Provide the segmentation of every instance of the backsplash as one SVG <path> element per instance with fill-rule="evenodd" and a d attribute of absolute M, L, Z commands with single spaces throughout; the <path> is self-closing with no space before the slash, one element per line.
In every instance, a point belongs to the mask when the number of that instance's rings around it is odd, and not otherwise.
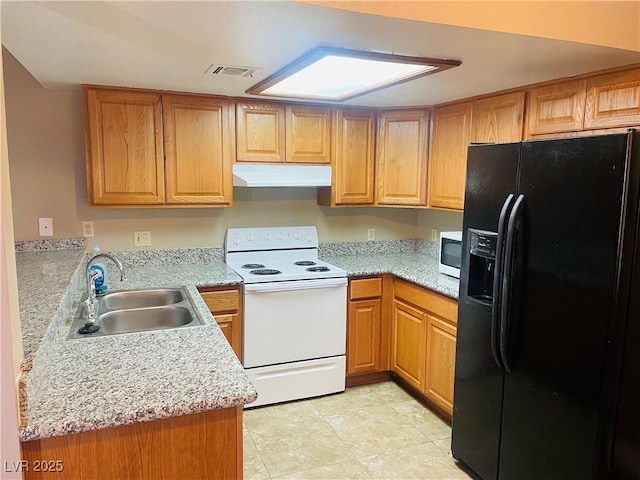
<path fill-rule="evenodd" d="M 18 241 L 15 242 L 15 252 L 37 251 L 62 250 L 86 248 L 85 239 L 83 238 L 70 238 L 66 239 L 52 239 L 40 240 Z"/>
<path fill-rule="evenodd" d="M 333 257 L 337 256 L 350 255 L 392 254 L 418 252 L 420 253 L 437 254 L 438 247 L 436 242 L 430 242 L 415 239 L 413 240 L 391 240 L 356 242 L 321 243 L 319 246 L 319 257 L 328 256 Z"/>
<path fill-rule="evenodd" d="M 156 266 L 184 264 L 193 265 L 210 263 L 214 261 L 223 261 L 224 257 L 224 253 L 222 247 L 212 247 L 210 248 L 167 249 L 161 250 L 151 250 L 125 251 L 115 252 L 124 265 L 149 266 Z"/>
<path fill-rule="evenodd" d="M 160 266 L 168 264 L 197 264 L 210 263 L 214 261 L 224 261 L 224 249 L 220 247 L 209 247 L 207 248 L 198 248 L 122 251 L 116 252 L 120 260 L 126 265 L 153 266 Z M 416 239 L 410 240 L 388 240 L 372 241 L 319 243 L 319 257 L 328 256 L 334 257 L 343 255 L 392 254 L 416 252 L 437 255 L 438 245 L 434 242 Z M 69 239 L 61 239 L 26 241 L 15 242 L 16 252 L 60 250 L 86 248 L 85 238 L 71 238 Z"/>

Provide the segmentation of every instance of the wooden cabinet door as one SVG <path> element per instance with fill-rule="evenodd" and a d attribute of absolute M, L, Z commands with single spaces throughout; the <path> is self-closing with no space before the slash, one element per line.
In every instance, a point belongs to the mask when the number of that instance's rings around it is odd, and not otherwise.
<path fill-rule="evenodd" d="M 530 90 L 528 94 L 527 111 L 527 137 L 553 133 L 579 131 L 583 129 L 586 91 L 586 79 L 544 86 Z"/>
<path fill-rule="evenodd" d="M 375 122 L 375 112 L 370 111 L 344 110 L 337 110 L 334 119 L 335 145 L 334 144 L 333 177 L 334 203 L 339 205 L 358 204 L 373 204 L 374 200 Z"/>
<path fill-rule="evenodd" d="M 92 88 L 83 88 L 86 113 L 87 179 L 90 205 L 115 205 L 160 204 L 165 202 L 164 179 L 164 164 L 161 95 L 156 93 L 138 92 Z"/>
<path fill-rule="evenodd" d="M 236 109 L 237 133 L 236 137 L 237 147 L 237 161 L 277 163 L 285 161 L 285 108 L 282 104 L 262 102 L 237 102 Z"/>
<path fill-rule="evenodd" d="M 518 142 L 522 140 L 523 134 L 525 91 L 488 98 L 473 102 L 472 124 L 470 142 L 502 143 L 511 142 Z"/>
<path fill-rule="evenodd" d="M 331 146 L 331 122 L 330 109 L 322 107 L 315 107 L 286 105 L 286 163 L 328 164 L 331 160 L 330 154 Z"/>
<path fill-rule="evenodd" d="M 640 125 L 640 68 L 630 71 L 616 73 L 594 77 L 587 80 L 587 91 L 584 129 L 608 128 Z"/>
<path fill-rule="evenodd" d="M 381 300 L 377 299 L 352 301 L 349 303 L 348 322 L 347 369 L 347 375 L 380 371 L 381 321 Z"/>
<path fill-rule="evenodd" d="M 376 164 L 377 168 L 377 203 L 387 205 L 401 205 L 426 206 L 426 184 L 429 110 L 412 110 L 385 111 L 379 114 L 377 154 Z"/>
<path fill-rule="evenodd" d="M 213 315 L 218 325 L 240 361 L 242 362 L 243 358 L 243 344 L 242 311 L 241 292 L 240 288 L 233 288 L 209 289 L 205 288 L 200 290 L 200 294 L 203 300 Z"/>
<path fill-rule="evenodd" d="M 409 384 L 420 391 L 424 391 L 427 320 L 427 314 L 400 301 L 394 300 L 392 319 L 392 370 Z"/>
<path fill-rule="evenodd" d="M 178 204 L 190 204 L 188 203 L 227 205 L 231 204 L 232 190 L 231 166 L 233 159 L 233 140 L 232 136 L 234 120 L 227 100 L 197 96 L 177 95 L 163 95 L 164 126 L 166 161 L 166 195 L 167 203 Z"/>
<path fill-rule="evenodd" d="M 470 141 L 472 107 L 470 103 L 446 106 L 434 110 L 432 147 L 429 170 L 429 206 L 434 207 L 462 210 L 464 203 L 467 149 Z"/>
<path fill-rule="evenodd" d="M 453 405 L 454 373 L 456 342 L 456 327 L 450 323 L 434 316 L 428 315 L 426 358 L 425 393 L 431 400 L 452 415 Z"/>
<path fill-rule="evenodd" d="M 215 314 L 214 317 L 219 327 L 239 359 L 242 359 L 242 355 L 241 320 L 237 314 Z"/>

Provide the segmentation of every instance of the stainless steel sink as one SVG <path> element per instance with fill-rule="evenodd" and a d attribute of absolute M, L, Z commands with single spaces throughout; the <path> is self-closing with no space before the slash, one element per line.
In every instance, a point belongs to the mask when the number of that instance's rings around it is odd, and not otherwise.
<path fill-rule="evenodd" d="M 83 303 L 81 302 L 73 322 L 69 338 L 85 338 L 108 335 L 167 329 L 181 328 L 204 324 L 196 311 L 191 297 L 185 287 L 170 288 L 143 290 L 136 290 L 112 292 L 96 298 L 96 325 L 100 329 L 93 333 L 80 333 L 86 321 Z"/>
<path fill-rule="evenodd" d="M 190 311 L 186 308 L 173 306 L 166 306 L 162 307 L 154 307 L 138 309 L 121 310 L 117 310 L 105 313 L 98 318 L 101 323 L 101 330 L 106 334 L 121 333 L 174 328 L 183 326 L 192 322 L 193 318 Z"/>
<path fill-rule="evenodd" d="M 117 310 L 164 306 L 179 303 L 184 300 L 184 295 L 180 289 L 174 289 L 164 288 L 166 289 L 142 290 L 138 290 L 124 291 L 109 293 L 101 297 L 101 304 L 104 310 Z"/>

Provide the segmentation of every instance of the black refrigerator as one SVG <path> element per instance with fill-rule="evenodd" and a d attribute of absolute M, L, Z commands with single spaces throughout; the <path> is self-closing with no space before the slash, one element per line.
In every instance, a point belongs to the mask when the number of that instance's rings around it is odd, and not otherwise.
<path fill-rule="evenodd" d="M 452 433 L 452 455 L 484 480 L 573 479 L 640 478 L 639 403 L 640 376 L 639 252 L 637 243 L 640 172 L 640 133 L 620 134 L 503 144 L 469 146 L 463 231 Z"/>

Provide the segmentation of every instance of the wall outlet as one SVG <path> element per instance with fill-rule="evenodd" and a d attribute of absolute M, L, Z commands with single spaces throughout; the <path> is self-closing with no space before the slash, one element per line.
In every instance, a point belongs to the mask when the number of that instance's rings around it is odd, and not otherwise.
<path fill-rule="evenodd" d="M 94 237 L 94 225 L 92 221 L 83 221 L 82 223 L 82 227 L 83 237 L 87 238 L 90 237 Z"/>
<path fill-rule="evenodd" d="M 367 241 L 371 241 L 375 240 L 375 229 L 373 228 L 369 228 L 367 231 Z"/>
<path fill-rule="evenodd" d="M 51 218 L 39 218 L 39 235 L 42 236 L 53 236 L 53 219 Z"/>
<path fill-rule="evenodd" d="M 438 240 L 438 233 L 437 229 L 431 229 L 431 241 L 437 242 Z"/>
<path fill-rule="evenodd" d="M 151 232 L 149 231 L 141 231 L 137 232 L 134 232 L 134 246 L 151 246 Z"/>

